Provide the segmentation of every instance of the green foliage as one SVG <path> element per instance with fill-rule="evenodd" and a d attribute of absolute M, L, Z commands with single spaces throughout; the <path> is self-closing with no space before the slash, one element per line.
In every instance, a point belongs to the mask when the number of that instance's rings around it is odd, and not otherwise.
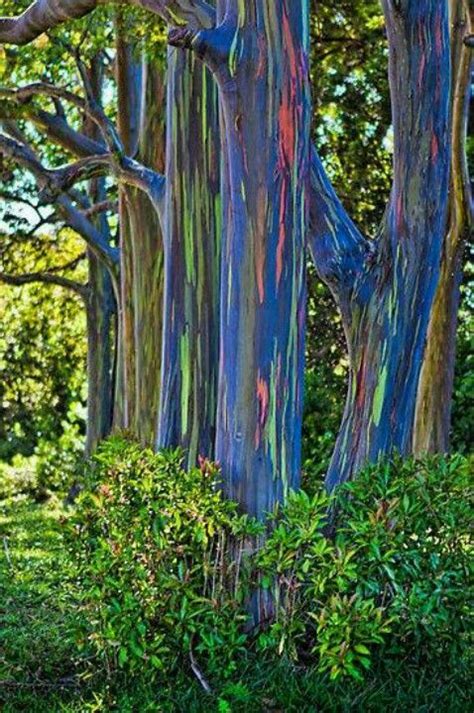
<path fill-rule="evenodd" d="M 84 459 L 84 440 L 79 431 L 83 421 L 73 414 L 69 414 L 67 419 L 62 423 L 63 431 L 59 437 L 51 441 L 40 439 L 32 456 L 15 455 L 10 463 L 0 463 L 0 499 L 9 498 L 16 494 L 28 494 L 37 499 L 47 498 L 53 493 L 60 495 L 65 495 L 82 472 Z"/>
<path fill-rule="evenodd" d="M 59 439 L 71 415 L 79 413 L 84 394 L 86 347 L 84 306 L 79 298 L 61 287 L 39 284 L 29 284 L 20 288 L 0 283 L 0 461 L 10 461 L 15 455 L 32 456 L 41 441 L 50 442 Z M 51 236 L 43 236 L 37 245 L 29 242 L 16 244 L 4 239 L 0 251 L 0 271 L 15 274 L 47 271 L 76 257 L 82 244 L 69 231 L 65 230 Z M 80 265 L 72 277 L 80 280 L 84 279 L 84 268 Z M 74 415 L 72 421 L 79 422 L 78 416 Z"/>
<path fill-rule="evenodd" d="M 466 663 L 468 648 L 464 610 L 469 594 L 467 575 L 463 570 L 471 546 L 465 532 L 469 515 L 468 462 L 460 456 L 418 464 L 398 462 L 369 470 L 338 495 L 337 540 L 323 538 L 327 500 L 325 494 L 295 494 L 278 516 L 275 529 L 260 557 L 260 566 L 277 579 L 281 605 L 288 597 L 289 616 L 278 610 L 278 621 L 258 638 L 230 646 L 233 663 L 225 650 L 220 663 L 213 647 L 208 668 L 208 642 L 198 652 L 199 628 L 227 638 L 233 630 L 241 638 L 242 608 L 239 601 L 229 612 L 221 604 L 233 598 L 220 591 L 211 615 L 207 604 L 201 609 L 193 594 L 203 575 L 192 566 L 202 559 L 203 531 L 209 544 L 216 535 L 209 526 L 244 529 L 253 533 L 253 528 L 221 500 L 211 486 L 216 471 L 208 464 L 188 475 L 180 470 L 176 453 L 154 457 L 119 439 L 106 444 L 77 514 L 72 515 L 76 528 L 65 522 L 66 513 L 53 497 L 41 505 L 18 494 L 0 502 L 0 705 L 6 713 L 71 711 L 164 711 L 258 713 L 264 710 L 382 713 L 441 711 L 460 713 L 472 709 L 473 689 Z M 110 625 L 126 637 L 145 620 L 149 625 L 142 656 L 135 653 L 120 667 L 118 640 L 103 637 Z M 165 514 L 175 498 L 181 522 L 173 518 L 158 532 L 160 541 L 176 545 L 176 552 L 164 554 L 150 533 L 156 518 L 155 501 Z M 355 670 L 364 676 L 363 683 L 347 668 L 333 681 L 322 660 L 321 647 L 328 665 L 338 647 L 337 666 L 341 667 L 341 639 L 348 640 Z M 147 651 L 154 634 L 165 634 L 164 646 L 174 650 L 161 654 L 165 670 L 157 669 Z M 212 687 L 206 694 L 192 669 L 185 632 L 192 632 L 194 661 Z M 136 591 L 145 595 L 116 615 L 112 596 L 123 602 Z M 145 581 L 156 572 L 154 597 L 164 597 L 168 606 L 145 599 L 151 592 Z M 165 481 L 151 489 L 159 495 L 151 502 L 149 478 L 156 475 Z M 184 560 L 189 579 L 177 576 L 176 562 Z M 255 581 L 248 569 L 242 570 L 240 594 L 247 580 Z M 235 583 L 235 574 L 225 571 L 224 584 Z M 191 599 L 181 617 L 183 593 Z M 77 537 L 81 533 L 89 538 L 83 549 Z M 124 525 L 117 532 L 120 506 Z M 145 573 L 152 559 L 154 572 Z M 133 477 L 129 487 L 125 481 L 127 474 Z M 121 551 L 113 545 L 120 537 Z M 177 475 L 187 484 L 175 483 Z M 190 511 L 181 498 L 189 499 Z"/>
<path fill-rule="evenodd" d="M 473 542 L 470 529 L 472 522 L 472 492 L 469 481 L 470 462 L 459 455 L 448 459 L 438 458 L 418 463 L 398 461 L 369 468 L 353 482 L 340 488 L 333 501 L 321 492 L 309 498 L 304 492 L 293 494 L 277 519 L 275 529 L 259 556 L 259 564 L 269 579 L 276 577 L 274 588 L 278 605 L 277 620 L 263 636 L 263 645 L 297 659 L 312 660 L 322 672 L 329 668 L 333 679 L 346 674 L 361 680 L 378 648 L 378 656 L 408 661 L 420 667 L 442 660 L 449 669 L 460 665 L 468 646 L 470 611 Z M 327 539 L 327 511 L 331 512 L 336 535 Z"/>
<path fill-rule="evenodd" d="M 123 668 L 130 672 L 138 672 L 146 665 L 152 678 L 161 671 L 172 672 L 183 659 L 192 661 L 194 656 L 205 661 L 208 672 L 227 676 L 234 672 L 236 655 L 243 650 L 246 638 L 242 631 L 245 617 L 239 571 L 230 565 L 229 547 L 259 531 L 259 526 L 238 514 L 236 505 L 224 499 L 222 491 L 216 487 L 216 467 L 204 460 L 201 467 L 185 472 L 181 466 L 182 457 L 179 452 L 154 454 L 119 439 L 112 439 L 99 449 L 90 487 L 81 495 L 73 541 L 77 543 L 85 592 L 84 603 L 90 625 L 84 636 L 103 657 L 109 669 Z"/>
<path fill-rule="evenodd" d="M 0 499 L 0 540 L 2 544 L 0 559 L 0 708 L 4 711 L 27 711 L 49 710 L 37 704 L 42 691 L 64 692 L 76 678 L 80 657 L 70 655 L 74 644 L 71 634 L 72 627 L 71 620 L 76 616 L 77 606 L 72 585 L 73 570 L 63 546 L 61 522 L 65 513 L 55 499 L 49 500 L 47 506 L 39 506 L 24 496 L 18 494 L 8 500 Z M 9 705 L 20 691 L 24 700 Z"/>
<path fill-rule="evenodd" d="M 461 665 L 469 624 L 470 496 L 467 460 L 460 456 L 417 463 L 399 461 L 367 469 L 357 481 L 343 487 L 331 498 L 319 487 L 311 497 L 302 491 L 291 495 L 286 506 L 275 514 L 268 538 L 258 554 L 242 557 L 242 544 L 262 532 L 260 526 L 239 515 L 234 503 L 225 501 L 215 484 L 218 473 L 212 464 L 204 462 L 201 469 L 182 471 L 180 453 L 151 454 L 121 439 L 112 439 L 100 449 L 90 487 L 82 494 L 73 539 L 78 550 L 87 627 L 82 636 L 105 661 L 108 669 L 136 673 L 145 666 L 151 677 L 177 670 L 184 660 L 196 665 L 212 680 L 231 682 L 250 652 L 276 663 L 280 657 L 311 667 L 335 680 L 346 677 L 362 682 L 376 657 L 395 663 L 403 660 L 420 669 L 441 659 L 449 670 Z M 259 585 L 270 591 L 276 617 L 269 627 L 255 638 L 245 633 L 247 596 Z M 337 534 L 328 538 L 328 512 Z"/>
<path fill-rule="evenodd" d="M 53 441 L 47 441 L 41 440 L 35 450 L 35 462 L 37 477 L 37 488 L 40 493 L 47 493 L 52 490 L 63 494 L 68 491 L 76 479 L 82 475 L 84 459 L 84 439 L 81 434 L 82 418 L 71 412 L 62 424 L 63 430 L 59 438 Z"/>
<path fill-rule="evenodd" d="M 472 452 L 474 444 L 474 400 L 472 396 L 474 392 L 474 267 L 473 254 L 466 267 L 465 284 L 462 289 L 462 301 L 458 325 L 456 364 L 453 403 L 452 426 L 451 445 L 454 450 L 466 453 Z"/>
<path fill-rule="evenodd" d="M 391 184 L 390 126 L 391 116 L 388 82 L 388 66 L 387 47 L 384 38 L 384 23 L 381 6 L 378 0 L 368 0 L 362 3 L 351 0 L 325 0 L 319 3 L 311 19 L 312 58 L 311 69 L 315 116 L 314 125 L 315 140 L 337 190 L 350 214 L 366 235 L 375 236 L 381 222 Z"/>

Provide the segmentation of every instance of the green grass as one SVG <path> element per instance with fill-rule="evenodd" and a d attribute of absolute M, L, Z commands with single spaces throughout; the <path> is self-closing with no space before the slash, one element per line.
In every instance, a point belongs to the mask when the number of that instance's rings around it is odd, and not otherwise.
<path fill-rule="evenodd" d="M 0 559 L 0 699 L 6 711 L 29 710 L 51 710 L 49 701 L 80 686 L 81 661 L 71 636 L 72 620 L 78 610 L 70 582 L 72 573 L 63 546 L 61 532 L 62 509 L 52 500 L 46 505 L 38 505 L 22 495 L 0 503 L 0 545 L 2 549 Z"/>
<path fill-rule="evenodd" d="M 59 502 L 53 499 L 44 504 L 34 503 L 24 495 L 0 502 L 0 709 L 6 713 L 21 711 L 36 713 L 103 711 L 139 712 L 166 711 L 234 713 L 241 712 L 309 712 L 380 711 L 422 713 L 433 711 L 445 713 L 463 713 L 473 709 L 472 685 L 467 674 L 452 678 L 443 673 L 442 661 L 438 672 L 411 670 L 401 661 L 397 670 L 392 666 L 388 675 L 381 663 L 362 687 L 355 683 L 332 684 L 319 674 L 282 663 L 276 668 L 250 655 L 235 679 L 207 696 L 190 671 L 188 662 L 183 662 L 183 671 L 175 680 L 164 679 L 160 686 L 149 686 L 145 680 L 128 681 L 118 677 L 108 677 L 99 660 L 88 658 L 74 639 L 75 620 L 80 614 L 79 602 L 80 583 L 75 581 L 74 570 L 64 545 L 62 519 L 65 513 Z"/>

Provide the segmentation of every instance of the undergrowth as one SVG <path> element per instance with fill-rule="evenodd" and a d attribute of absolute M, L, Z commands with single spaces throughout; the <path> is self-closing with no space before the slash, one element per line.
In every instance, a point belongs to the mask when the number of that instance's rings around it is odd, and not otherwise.
<path fill-rule="evenodd" d="M 224 531 L 234 538 L 257 533 L 258 527 L 223 500 L 211 484 L 217 474 L 210 463 L 186 475 L 180 469 L 178 455 L 153 456 L 117 440 L 105 446 L 78 508 L 66 508 L 55 496 L 40 504 L 24 494 L 12 494 L 0 501 L 0 704 L 7 713 L 19 711 L 215 711 L 219 713 L 256 711 L 424 711 L 463 712 L 472 709 L 472 661 L 469 656 L 469 606 L 471 594 L 468 565 L 469 462 L 456 456 L 423 464 L 398 462 L 368 471 L 350 490 L 350 498 L 339 503 L 339 539 L 326 542 L 317 523 L 327 505 L 322 494 L 297 494 L 277 517 L 272 535 L 257 561 L 245 564 L 242 557 L 238 579 L 232 566 L 221 571 Z M 278 592 L 277 620 L 258 637 L 244 628 L 246 581 Z M 161 485 L 142 477 L 154 474 L 159 464 Z M 179 485 L 171 483 L 177 472 L 183 476 Z M 372 602 L 364 613 L 363 602 Z"/>

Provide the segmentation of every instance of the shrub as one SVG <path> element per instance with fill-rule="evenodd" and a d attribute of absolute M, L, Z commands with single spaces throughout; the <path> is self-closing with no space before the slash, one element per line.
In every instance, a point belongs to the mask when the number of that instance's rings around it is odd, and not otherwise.
<path fill-rule="evenodd" d="M 228 551 L 233 542 L 238 542 L 259 532 L 260 527 L 246 517 L 238 514 L 236 504 L 226 500 L 216 486 L 217 468 L 207 461 L 187 472 L 182 469 L 180 452 L 165 452 L 155 455 L 119 438 L 109 440 L 99 451 L 88 488 L 80 497 L 74 530 L 76 551 L 79 555 L 88 631 L 82 633 L 104 659 L 109 671 L 118 667 L 133 673 L 147 667 L 151 678 L 163 669 L 168 673 L 184 663 L 199 669 L 199 660 L 203 660 L 209 673 L 217 672 L 225 677 L 234 672 L 236 654 L 243 650 L 246 640 L 243 624 L 246 616 L 243 606 L 244 591 L 240 584 L 245 578 L 232 563 Z"/>
<path fill-rule="evenodd" d="M 415 462 L 396 461 L 366 469 L 355 482 L 341 487 L 334 497 L 329 497 L 320 485 L 311 496 L 302 491 L 292 494 L 287 503 L 272 516 L 267 540 L 257 554 L 240 557 L 245 544 L 262 534 L 262 526 L 239 514 L 236 504 L 225 500 L 216 484 L 220 473 L 214 465 L 204 460 L 199 468 L 183 471 L 180 452 L 153 454 L 121 439 L 113 439 L 100 448 L 89 484 L 81 497 L 73 530 L 88 625 L 81 635 L 105 661 L 109 671 L 120 668 L 134 674 L 145 669 L 150 680 L 161 672 L 169 673 L 184 667 L 232 686 L 249 651 L 263 662 L 293 661 L 335 679 L 348 676 L 360 682 L 376 658 L 421 668 L 441 660 L 446 671 L 459 668 L 467 645 L 469 606 L 469 558 L 471 554 L 468 461 L 460 456 Z M 275 616 L 267 628 L 256 635 L 248 632 L 246 604 L 257 583 L 270 594 Z M 328 513 L 334 513 L 335 537 L 327 537 Z"/>
<path fill-rule="evenodd" d="M 259 565 L 267 574 L 267 581 L 275 577 L 276 600 L 279 604 L 276 621 L 261 638 L 261 646 L 287 653 L 295 658 L 312 661 L 322 670 L 329 669 L 333 678 L 348 674 L 360 680 L 370 664 L 374 648 L 379 647 L 379 656 L 403 659 L 420 666 L 442 660 L 447 669 L 459 664 L 466 649 L 472 600 L 469 569 L 472 564 L 472 491 L 469 487 L 469 461 L 458 455 L 450 459 L 436 458 L 420 462 L 398 460 L 366 469 L 355 481 L 340 488 L 332 501 L 321 492 L 310 498 L 303 492 L 293 494 L 277 519 L 276 527 L 259 556 Z M 335 514 L 335 538 L 329 541 L 323 533 L 329 507 Z"/>

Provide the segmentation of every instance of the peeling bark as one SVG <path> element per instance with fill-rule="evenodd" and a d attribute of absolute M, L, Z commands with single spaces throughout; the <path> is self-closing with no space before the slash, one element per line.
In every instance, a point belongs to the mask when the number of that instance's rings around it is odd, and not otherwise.
<path fill-rule="evenodd" d="M 361 265 L 359 273 L 349 284 L 349 295 L 343 282 L 335 286 L 347 308 L 344 316 L 351 366 L 349 389 L 344 417 L 326 482 L 329 489 L 353 476 L 364 464 L 396 450 L 405 456 L 411 452 L 418 388 L 433 301 L 439 278 L 441 258 L 447 222 L 451 145 L 450 95 L 451 85 L 450 35 L 447 3 L 430 0 L 420 3 L 416 0 L 383 1 L 390 48 L 390 74 L 395 142 L 393 190 L 374 254 Z M 334 261 L 339 261 L 337 246 Z"/>
<path fill-rule="evenodd" d="M 113 396 L 112 371 L 112 318 L 115 308 L 113 292 L 110 277 L 107 270 L 97 258 L 89 251 L 88 259 L 89 263 L 89 288 L 86 306 L 87 342 L 87 381 L 88 385 L 87 406 L 87 423 L 85 452 L 87 456 L 92 454 L 101 440 L 110 434 L 112 426 Z"/>
<path fill-rule="evenodd" d="M 187 465 L 194 466 L 199 456 L 213 459 L 217 409 L 217 386 L 219 335 L 220 250 L 222 223 L 220 176 L 221 160 L 217 87 L 208 69 L 189 53 L 173 48 L 168 55 L 167 175 L 165 265 L 164 333 L 162 379 L 162 396 L 159 417 L 158 447 L 184 447 Z"/>
<path fill-rule="evenodd" d="M 457 329 L 463 266 L 463 251 L 473 225 L 473 212 L 471 190 L 466 158 L 466 143 L 471 91 L 470 87 L 472 66 L 471 51 L 464 43 L 464 39 L 472 30 L 468 0 L 450 0 L 450 13 L 453 75 L 452 100 L 453 126 L 448 230 L 444 244 L 440 277 L 431 314 L 426 347 L 418 391 L 413 443 L 413 452 L 418 455 L 425 453 L 446 453 L 449 449 L 452 401 L 454 383 Z"/>
<path fill-rule="evenodd" d="M 189 27 L 171 34 L 171 43 L 192 49 L 208 64 L 219 86 L 224 119 L 225 144 L 223 173 L 226 179 L 224 244 L 222 249 L 221 324 L 216 457 L 221 464 L 226 492 L 251 514 L 262 518 L 291 489 L 299 485 L 305 316 L 304 246 L 307 218 L 307 187 L 309 160 L 310 99 L 308 67 L 308 4 L 285 0 L 220 1 L 217 13 L 226 19 L 216 28 L 195 33 Z"/>
<path fill-rule="evenodd" d="M 133 433 L 144 445 L 153 446 L 156 435 L 160 394 L 163 292 L 163 244 L 161 227 L 156 207 L 144 192 L 130 187 L 122 187 L 119 205 L 121 233 L 121 280 L 120 369 L 116 420 L 117 424 Z M 119 101 L 119 132 L 127 152 L 138 156 L 140 161 L 157 171 L 163 171 L 164 143 L 163 117 L 160 110 L 164 92 L 160 68 L 151 64 L 138 62 L 133 58 L 131 49 L 121 41 L 119 32 L 117 63 L 117 74 Z"/>

